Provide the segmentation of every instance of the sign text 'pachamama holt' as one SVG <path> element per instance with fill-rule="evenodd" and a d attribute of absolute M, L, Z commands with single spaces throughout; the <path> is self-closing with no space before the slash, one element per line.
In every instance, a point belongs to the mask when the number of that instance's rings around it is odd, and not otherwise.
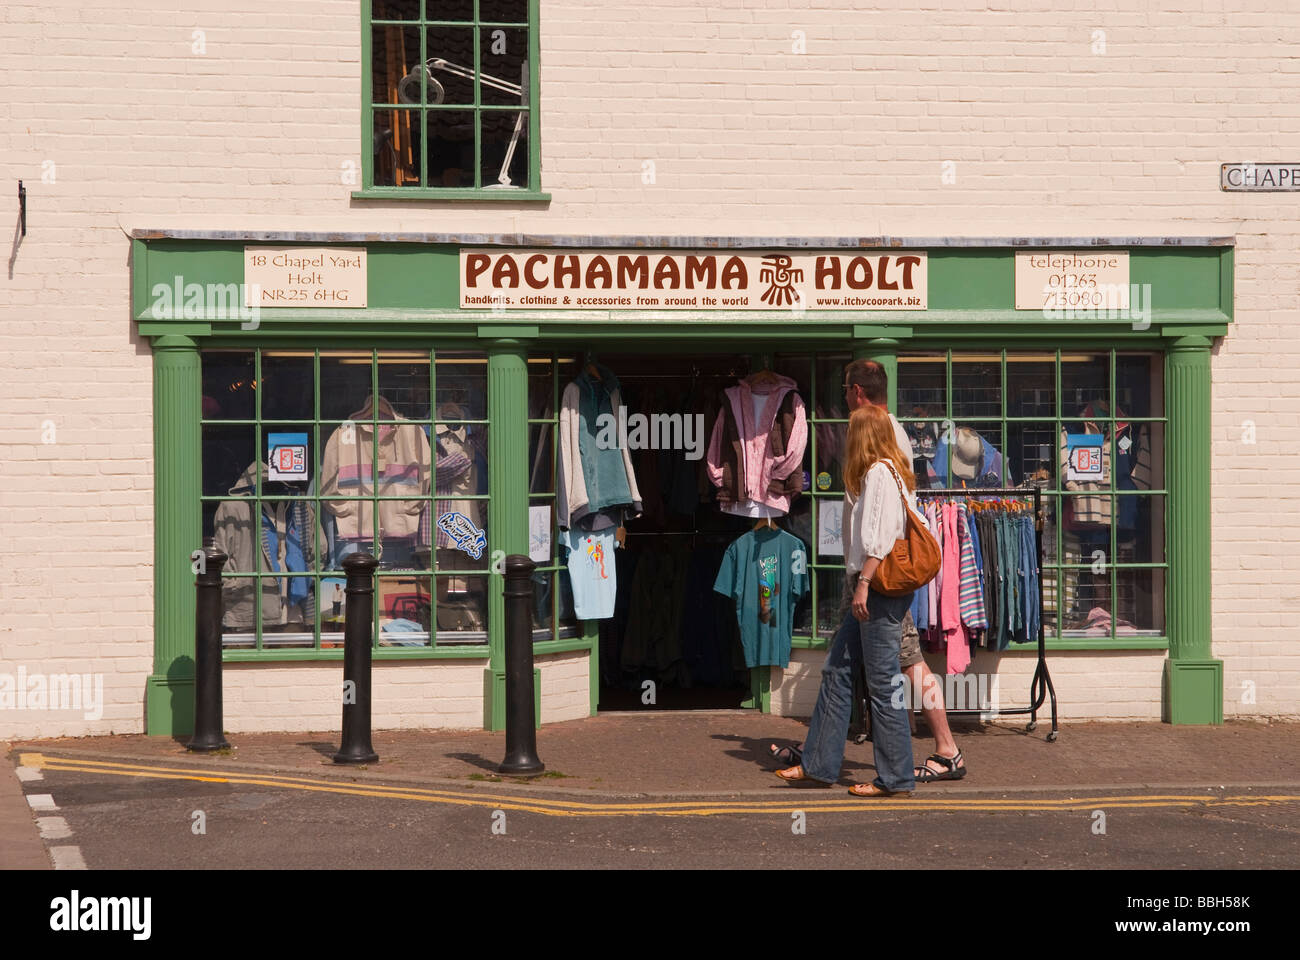
<path fill-rule="evenodd" d="M 923 252 L 894 251 L 784 252 L 674 252 L 635 250 L 586 251 L 465 249 L 460 252 L 460 303 L 463 308 L 579 309 L 808 310 L 922 310 L 927 307 L 927 255 Z"/>

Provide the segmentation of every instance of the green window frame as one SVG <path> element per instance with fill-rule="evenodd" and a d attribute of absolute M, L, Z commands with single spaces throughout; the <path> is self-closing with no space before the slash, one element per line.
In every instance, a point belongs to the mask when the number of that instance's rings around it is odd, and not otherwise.
<path fill-rule="evenodd" d="M 1085 346 L 1077 348 L 988 347 L 973 346 L 947 350 L 911 345 L 899 351 L 895 387 L 901 396 L 908 388 L 908 367 L 915 363 L 943 364 L 944 423 L 956 428 L 968 425 L 997 432 L 1002 468 L 1001 487 L 1024 486 L 1023 478 L 1009 477 L 1008 438 L 1014 429 L 1050 428 L 1051 481 L 1041 487 L 1043 507 L 1049 520 L 1044 534 L 1042 580 L 1045 596 L 1045 639 L 1048 649 L 1167 649 L 1170 604 L 1169 537 L 1172 495 L 1168 482 L 1152 482 L 1148 488 L 1125 490 L 1117 487 L 1115 464 L 1119 462 L 1117 423 L 1128 423 L 1145 430 L 1156 478 L 1165 476 L 1170 411 L 1165 402 L 1165 356 L 1158 350 Z M 1095 551 L 1066 558 L 1071 542 L 1064 522 L 1066 501 L 1078 502 L 1085 496 L 1108 502 L 1108 517 L 1119 518 L 1124 498 L 1148 498 L 1152 530 L 1148 544 L 1150 555 L 1161 559 L 1136 560 L 1120 542 L 1119 522 L 1107 522 L 1107 540 L 1097 542 Z M 1058 439 L 1069 426 L 1085 419 L 1098 425 L 1107 439 L 1110 470 L 1107 483 L 1094 493 L 1081 494 L 1077 488 L 1069 490 L 1060 469 Z M 1009 372 L 1019 363 L 1053 365 L 1052 415 L 1018 416 L 1009 409 Z M 1067 410 L 1063 373 L 1070 363 L 1104 357 L 1106 414 L 1094 412 L 1085 418 Z M 1147 359 L 1155 382 L 1151 387 L 1160 416 L 1116 416 L 1123 411 L 1116 368 L 1125 356 Z M 954 367 L 997 367 L 997 412 L 974 415 L 956 405 Z M 1068 625 L 1061 600 L 1084 595 L 1079 580 L 1085 574 L 1110 608 L 1106 633 L 1093 635 L 1079 624 Z M 1116 608 L 1122 591 L 1136 590 L 1138 577 L 1150 577 L 1152 627 L 1121 628 L 1122 617 Z M 924 417 L 908 416 L 906 410 L 897 411 L 902 424 L 932 422 L 939 412 L 933 410 Z M 1013 644 L 1001 653 L 1036 649 L 1032 643 Z M 945 475 L 951 478 L 953 445 L 948 444 Z M 1050 601 L 1049 579 L 1055 591 L 1055 605 Z"/>
<path fill-rule="evenodd" d="M 223 661 L 275 661 L 342 658 L 342 623 L 327 631 L 322 586 L 345 578 L 340 566 L 327 565 L 321 523 L 323 502 L 362 502 L 371 505 L 372 540 L 381 554 L 385 536 L 379 525 L 382 502 L 423 502 L 431 511 L 436 501 L 475 501 L 489 511 L 483 529 L 489 533 L 492 516 L 489 493 L 438 493 L 437 458 L 431 447 L 428 494 L 380 495 L 381 483 L 372 481 L 370 495 L 323 494 L 317 481 L 312 483 L 313 493 L 267 492 L 260 474 L 252 497 L 235 497 L 227 493 L 201 493 L 198 510 L 219 509 L 221 504 L 246 504 L 260 521 L 263 503 L 309 503 L 314 515 L 310 569 L 305 572 L 268 571 L 255 559 L 254 570 L 223 569 L 222 580 L 253 580 L 253 616 L 251 642 L 240 633 L 223 635 Z M 438 398 L 438 376 L 454 363 L 482 366 L 484 405 L 487 401 L 488 357 L 480 350 L 435 350 L 425 346 L 386 345 L 382 348 L 351 346 L 309 348 L 265 345 L 256 347 L 204 347 L 200 359 L 251 356 L 253 418 L 200 418 L 200 432 L 241 428 L 251 432 L 255 459 L 261 462 L 267 450 L 267 434 L 288 429 L 308 433 L 308 464 L 313 480 L 320 477 L 325 443 L 331 434 L 350 422 L 370 425 L 371 465 L 379 462 L 380 427 L 393 421 L 381 416 L 379 403 L 372 403 L 369 421 L 322 416 L 322 360 L 370 364 L 370 395 L 382 397 L 380 371 L 383 363 L 428 364 L 428 398 Z M 479 560 L 443 569 L 430 542 L 430 563 L 422 569 L 417 561 L 377 570 L 372 620 L 372 656 L 377 659 L 488 658 L 493 631 L 490 603 L 486 605 L 483 629 L 461 632 L 438 629 L 439 580 L 480 578 L 486 598 L 492 577 L 490 549 L 485 545 Z M 266 391 L 264 361 L 267 357 L 311 359 L 311 417 L 267 417 L 262 407 Z M 314 614 L 308 642 L 306 629 L 286 635 L 282 645 L 272 641 L 280 638 L 264 629 L 263 599 L 267 584 L 273 581 L 303 579 L 310 581 Z M 421 645 L 398 645 L 400 635 L 383 633 L 384 599 L 390 592 L 409 587 L 424 595 L 428 605 L 429 630 L 410 637 Z M 436 433 L 438 426 L 450 423 L 431 401 L 428 417 L 401 420 L 402 424 Z M 455 417 L 455 425 L 484 428 L 491 422 L 485 418 Z"/>
<path fill-rule="evenodd" d="M 549 195 L 541 192 L 539 93 L 539 0 L 362 0 L 362 188 L 352 194 L 356 198 L 514 202 L 549 201 Z M 466 180 L 462 157 L 456 166 L 444 166 L 441 173 L 463 182 L 452 186 L 433 182 L 431 146 L 447 153 L 449 141 L 429 134 L 463 129 L 467 122 L 472 128 L 472 175 Z M 520 77 L 502 77 L 488 69 L 483 55 L 515 57 L 511 49 L 522 41 L 527 45 Z M 441 55 L 443 40 L 454 37 L 472 42 L 472 64 Z M 526 9 L 526 19 L 500 18 L 516 9 Z M 426 65 L 426 82 L 418 82 L 419 64 Z M 376 70 L 385 76 L 381 89 L 376 89 Z M 452 86 L 451 102 L 438 102 Z M 485 143 L 486 128 L 495 134 Z"/>

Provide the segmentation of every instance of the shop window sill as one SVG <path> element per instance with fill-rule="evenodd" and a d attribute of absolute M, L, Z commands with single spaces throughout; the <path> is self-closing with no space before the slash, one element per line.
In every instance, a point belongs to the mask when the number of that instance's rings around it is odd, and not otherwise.
<path fill-rule="evenodd" d="M 546 203 L 552 199 L 549 193 L 524 189 L 449 188 L 387 187 L 368 187 L 351 193 L 351 198 L 359 200 L 378 200 L 402 199 L 420 201 L 452 201 Z"/>
<path fill-rule="evenodd" d="M 1044 644 L 1046 651 L 1131 650 L 1169 650 L 1169 641 L 1167 637 L 1121 637 L 1112 638 L 1108 637 L 1084 638 L 1047 638 Z M 826 650 L 829 639 L 795 636 L 792 640 L 792 649 Z M 1037 647 L 1035 643 L 1014 644 L 1006 650 L 997 652 L 1036 655 Z"/>

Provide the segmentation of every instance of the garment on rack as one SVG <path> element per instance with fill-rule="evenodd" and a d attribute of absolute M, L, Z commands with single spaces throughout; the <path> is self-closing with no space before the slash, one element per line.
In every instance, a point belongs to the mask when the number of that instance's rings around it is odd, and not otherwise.
<path fill-rule="evenodd" d="M 415 537 L 424 503 L 421 498 L 430 492 L 430 444 L 422 428 L 398 416 L 388 400 L 381 396 L 376 400 L 381 418 L 397 422 L 379 422 L 378 427 L 378 464 L 375 463 L 375 424 L 363 418 L 370 417 L 369 404 L 350 415 L 349 420 L 332 433 L 325 445 L 321 468 L 321 497 L 357 496 L 410 497 L 405 500 L 378 500 L 379 533 L 383 537 Z M 374 500 L 324 500 L 323 505 L 336 519 L 339 538 L 355 540 L 374 539 Z"/>
<path fill-rule="evenodd" d="M 792 501 L 803 489 L 803 460 L 808 433 L 804 406 L 794 379 L 774 374 L 770 380 L 752 384 L 746 379 L 724 390 L 724 400 L 712 430 L 706 461 L 710 480 L 717 489 L 718 504 L 724 512 L 750 517 L 772 517 L 788 514 Z"/>
<path fill-rule="evenodd" d="M 797 604 L 810 590 L 809 554 L 803 541 L 778 528 L 763 526 L 740 537 L 728 547 L 714 581 L 714 590 L 733 599 L 747 666 L 772 665 L 787 667 L 790 657 L 794 611 Z"/>
<path fill-rule="evenodd" d="M 585 369 L 564 390 L 560 415 L 559 469 L 557 473 L 557 524 L 563 529 L 587 514 L 618 506 L 630 507 L 635 515 L 642 511 L 642 502 L 630 456 L 617 427 L 622 399 L 617 378 L 605 367 L 593 364 L 598 378 Z"/>
<path fill-rule="evenodd" d="M 278 501 L 263 499 L 260 519 L 255 520 L 253 500 L 222 502 L 214 515 L 215 546 L 230 557 L 226 569 L 235 572 L 309 573 L 313 568 L 314 512 L 308 501 Z M 311 624 L 315 619 L 315 606 L 310 577 L 279 577 L 260 579 L 262 625 L 296 622 Z M 223 578 L 223 626 L 245 630 L 255 625 L 256 579 L 251 577 Z M 227 493 L 234 497 L 251 498 L 255 495 L 257 478 L 260 470 L 265 496 L 268 470 L 266 464 L 258 462 L 248 466 Z"/>
<path fill-rule="evenodd" d="M 1020 588 L 1020 601 L 1022 610 L 1021 627 L 1013 637 L 1013 642 L 1037 642 L 1039 630 L 1039 569 L 1037 559 L 1037 541 L 1032 518 L 1021 515 L 1015 517 L 1019 541 L 1018 569 Z"/>
<path fill-rule="evenodd" d="M 613 530 L 608 528 L 598 531 L 565 530 L 561 532 L 561 541 L 567 552 L 567 564 L 574 601 L 574 613 L 580 620 L 605 619 L 613 616 L 616 596 L 616 579 L 614 562 L 615 538 Z"/>

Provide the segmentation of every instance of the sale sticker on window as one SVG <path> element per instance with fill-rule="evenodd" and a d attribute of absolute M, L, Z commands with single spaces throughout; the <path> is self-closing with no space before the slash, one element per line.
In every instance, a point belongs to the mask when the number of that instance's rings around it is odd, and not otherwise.
<path fill-rule="evenodd" d="M 268 433 L 268 458 L 269 468 L 268 479 L 286 481 L 304 481 L 308 479 L 308 435 L 304 433 Z"/>
<path fill-rule="evenodd" d="M 1100 434 L 1067 434 L 1067 481 L 1102 483 L 1106 480 L 1103 467 L 1103 447 L 1104 437 Z"/>

